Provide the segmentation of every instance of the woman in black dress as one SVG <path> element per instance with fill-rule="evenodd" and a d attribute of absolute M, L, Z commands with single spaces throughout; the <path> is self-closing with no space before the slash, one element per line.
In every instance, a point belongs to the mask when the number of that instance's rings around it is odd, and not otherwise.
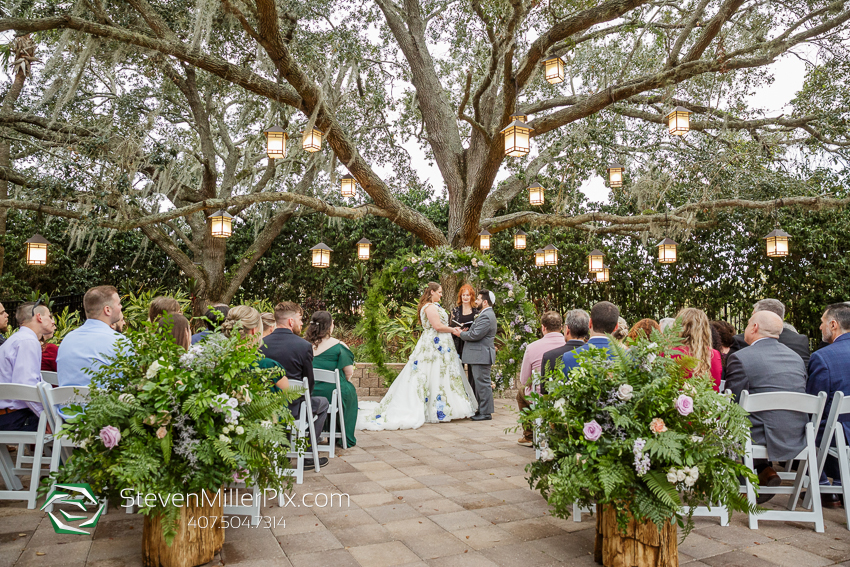
<path fill-rule="evenodd" d="M 472 305 L 476 297 L 476 290 L 468 283 L 461 286 L 458 293 L 456 306 L 451 311 L 450 327 L 460 327 L 464 330 L 468 330 L 475 318 L 480 310 Z M 464 342 L 458 336 L 453 338 L 458 356 L 462 357 Z M 474 392 L 475 388 L 471 372 L 471 368 L 467 365 L 467 372 L 468 380 Z"/>

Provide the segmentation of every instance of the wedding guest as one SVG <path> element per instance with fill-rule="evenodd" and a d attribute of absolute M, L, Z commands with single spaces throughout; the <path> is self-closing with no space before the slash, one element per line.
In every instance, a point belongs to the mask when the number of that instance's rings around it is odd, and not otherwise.
<path fill-rule="evenodd" d="M 186 350 L 190 348 L 191 334 L 189 320 L 183 314 L 177 314 L 165 313 L 158 318 L 157 322 L 158 328 L 167 328 L 174 341 L 177 345 L 182 347 Z"/>
<path fill-rule="evenodd" d="M 828 345 L 811 354 L 811 358 L 808 369 L 807 393 L 815 395 L 822 391 L 827 393 L 827 400 L 816 442 L 820 444 L 824 431 L 825 422 L 829 414 L 835 393 L 841 390 L 846 397 L 850 397 L 850 306 L 846 303 L 837 303 L 827 307 L 821 319 L 820 329 L 823 341 Z M 835 485 L 840 484 L 840 474 L 837 460 L 828 455 L 819 484 L 828 484 L 828 478 L 832 478 Z M 839 494 L 822 494 L 822 502 L 830 508 L 840 505 Z M 850 415 L 839 416 L 839 422 L 844 430 L 845 438 L 850 439 Z"/>
<path fill-rule="evenodd" d="M 732 324 L 725 321 L 712 321 L 711 324 L 717 333 L 719 340 L 719 348 L 717 348 L 721 355 L 721 361 L 723 369 L 725 370 L 730 352 L 736 332 L 735 328 Z"/>
<path fill-rule="evenodd" d="M 303 310 L 300 305 L 290 301 L 278 303 L 275 307 L 274 313 L 277 328 L 265 338 L 259 352 L 282 365 L 289 379 L 306 381 L 311 395 L 311 406 L 315 419 L 315 431 L 322 431 L 327 416 L 329 404 L 327 399 L 321 396 L 313 396 L 315 389 L 313 369 L 313 350 L 311 344 L 299 336 L 303 327 Z M 290 403 L 289 407 L 294 417 L 298 419 L 303 396 Z M 321 457 L 319 465 L 324 466 L 327 462 L 327 458 Z M 305 463 L 309 460 L 309 466 L 313 466 L 313 459 L 305 459 Z"/>
<path fill-rule="evenodd" d="M 41 370 L 56 372 L 57 370 L 56 360 L 58 351 L 58 345 L 48 342 L 53 337 L 54 332 L 43 335 L 40 341 L 42 349 Z"/>
<path fill-rule="evenodd" d="M 480 311 L 474 304 L 476 296 L 476 290 L 468 283 L 461 286 L 458 292 L 456 305 L 451 311 L 450 327 L 458 327 L 464 330 L 468 330 L 473 321 Z M 462 354 L 465 343 L 458 337 L 454 335 L 452 336 L 458 356 L 462 358 Z M 467 365 L 467 379 L 474 392 L 475 389 L 471 367 Z"/>
<path fill-rule="evenodd" d="M 113 330 L 119 333 L 123 334 L 126 327 L 126 322 L 122 315 L 122 318 L 118 321 L 109 326 L 113 329 Z"/>
<path fill-rule="evenodd" d="M 576 355 L 590 348 L 599 348 L 606 349 L 608 359 L 614 357 L 609 348 L 609 340 L 607 336 L 615 331 L 619 322 L 619 308 L 606 300 L 593 305 L 590 313 L 589 324 L 590 337 L 587 343 L 564 354 L 562 358 L 565 374 L 578 366 Z"/>
<path fill-rule="evenodd" d="M 563 324 L 560 314 L 554 311 L 547 311 L 541 317 L 542 332 L 543 337 L 531 343 L 527 346 L 523 356 L 520 375 L 520 386 L 516 397 L 519 413 L 531 407 L 527 396 L 532 393 L 534 375 L 540 375 L 540 369 L 544 354 L 554 349 L 565 346 L 565 336 L 560 332 Z M 533 446 L 533 431 L 528 428 L 523 430 L 523 436 L 518 441 L 518 445 Z"/>
<path fill-rule="evenodd" d="M 86 372 L 87 368 L 96 370 L 115 355 L 118 341 L 123 336 L 110 327 L 123 318 L 121 300 L 116 288 L 106 285 L 92 288 L 87 291 L 83 300 L 84 309 L 87 319 L 83 325 L 67 334 L 60 344 L 57 355 L 57 369 L 59 386 L 90 386 L 91 375 Z"/>
<path fill-rule="evenodd" d="M 662 318 L 659 322 L 659 327 L 662 332 L 666 330 L 675 323 L 675 318 Z"/>
<path fill-rule="evenodd" d="M 770 392 L 792 392 L 803 393 L 806 389 L 806 370 L 799 356 L 778 340 L 783 328 L 782 319 L 772 311 L 757 311 L 752 315 L 744 332 L 745 341 L 749 346 L 729 355 L 726 378 L 726 387 L 738 398 L 744 389 L 751 394 Z M 781 485 L 781 479 L 770 465 L 770 461 L 781 461 L 793 459 L 805 446 L 805 428 L 809 418 L 801 413 L 789 411 L 766 411 L 750 415 L 752 439 L 754 443 L 767 446 L 768 459 L 754 461 L 760 485 L 773 487 Z M 774 495 L 766 494 L 758 497 L 759 504 L 768 501 Z"/>
<path fill-rule="evenodd" d="M 182 309 L 178 301 L 174 298 L 167 296 L 158 296 L 153 299 L 149 307 L 149 312 L 148 321 L 154 323 L 166 313 L 175 314 L 182 314 Z M 116 328 L 116 331 L 120 332 L 122 331 Z"/>
<path fill-rule="evenodd" d="M 8 331 L 8 326 L 9 316 L 4 306 L 0 302 L 0 347 L 7 340 L 5 335 Z"/>
<path fill-rule="evenodd" d="M 564 345 L 560 347 L 544 353 L 543 360 L 541 364 L 541 372 L 543 376 L 547 376 L 556 369 L 563 367 L 563 356 L 565 353 L 585 345 L 585 338 L 589 333 L 589 314 L 584 309 L 574 309 L 566 313 L 564 328 L 563 329 L 565 341 Z M 545 392 L 545 381 L 543 381 L 541 389 Z"/>
<path fill-rule="evenodd" d="M 220 327 L 223 334 L 229 338 L 237 331 L 242 338 L 253 337 L 254 341 L 246 343 L 246 347 L 257 349 L 257 367 L 265 369 L 272 368 L 284 369 L 282 365 L 276 361 L 263 356 L 259 352 L 263 330 L 261 314 L 252 307 L 243 305 L 228 310 L 228 314 Z M 288 389 L 288 380 L 285 375 L 277 379 L 272 386 L 280 390 Z"/>
<path fill-rule="evenodd" d="M 339 370 L 341 402 L 345 419 L 343 430 L 346 436 L 347 446 L 352 448 L 356 443 L 355 433 L 358 411 L 358 402 L 356 389 L 350 380 L 354 372 L 354 355 L 344 342 L 332 337 L 335 327 L 331 314 L 326 311 L 315 311 L 312 316 L 304 338 L 312 345 L 313 353 L 313 368 L 332 371 Z M 334 384 L 318 382 L 315 386 L 314 392 L 317 397 L 322 396 L 330 402 L 335 388 Z"/>
<path fill-rule="evenodd" d="M 55 325 L 48 307 L 39 302 L 25 302 L 16 309 L 16 319 L 20 327 L 16 333 L 6 340 L 0 348 L 0 383 L 35 386 L 42 381 L 40 368 L 42 351 L 40 340 L 42 336 L 54 333 Z M 37 431 L 39 417 L 44 408 L 38 403 L 7 399 L 1 399 L 0 404 L 0 430 L 9 431 Z"/>
<path fill-rule="evenodd" d="M 807 367 L 809 364 L 810 353 L 809 340 L 805 335 L 797 333 L 790 329 L 785 328 L 782 332 L 779 338 L 779 342 L 786 345 L 799 355 Z M 758 301 L 753 308 L 753 313 L 760 311 L 768 311 L 777 314 L 780 318 L 784 320 L 785 314 L 785 307 L 783 303 L 776 299 L 769 298 Z M 730 354 L 748 346 L 744 338 L 743 334 L 739 334 L 734 337 L 733 345 L 730 348 Z"/>
<path fill-rule="evenodd" d="M 221 303 L 217 303 L 208 308 L 204 315 L 206 328 L 193 335 L 191 339 L 192 345 L 196 344 L 202 340 L 211 333 L 215 331 L 220 324 L 225 320 L 229 312 L 229 308 L 228 305 Z"/>
<path fill-rule="evenodd" d="M 657 330 L 661 330 L 658 322 L 650 318 L 645 318 L 638 321 L 628 332 L 627 339 L 632 340 L 645 339 L 649 339 L 653 331 Z"/>
<path fill-rule="evenodd" d="M 682 327 L 680 335 L 684 344 L 673 349 L 695 360 L 695 366 L 686 373 L 687 378 L 696 375 L 709 374 L 714 384 L 714 389 L 719 392 L 722 368 L 720 353 L 712 348 L 711 337 L 711 328 L 708 318 L 702 310 L 694 308 L 683 308 L 677 315 L 676 319 L 680 321 Z M 674 355 L 673 358 L 678 358 L 682 355 Z"/>
<path fill-rule="evenodd" d="M 274 313 L 270 312 L 261 313 L 261 319 L 263 326 L 262 338 L 267 337 L 270 333 L 274 331 L 276 327 L 276 325 L 274 317 Z"/>
<path fill-rule="evenodd" d="M 618 324 L 616 329 L 612 335 L 616 340 L 622 343 L 628 335 L 629 329 L 628 324 L 624 318 L 620 317 L 618 319 Z"/>

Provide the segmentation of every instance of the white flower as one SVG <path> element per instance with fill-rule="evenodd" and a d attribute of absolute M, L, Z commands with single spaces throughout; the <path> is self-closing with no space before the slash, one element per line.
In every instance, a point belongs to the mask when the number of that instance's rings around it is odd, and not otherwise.
<path fill-rule="evenodd" d="M 648 362 L 646 363 L 651 365 L 657 357 L 657 355 L 653 353 L 649 353 L 651 354 L 648 354 L 646 360 Z"/>
<path fill-rule="evenodd" d="M 696 443 L 700 443 L 703 442 L 704 438 L 705 437 L 694 435 L 692 435 L 691 438 L 692 442 Z"/>
<path fill-rule="evenodd" d="M 564 406 L 566 405 L 566 400 L 563 398 L 559 398 L 554 404 L 554 409 L 558 409 L 563 411 Z"/>
<path fill-rule="evenodd" d="M 686 476 L 685 472 L 681 470 L 677 470 L 676 475 L 677 481 L 681 482 L 685 480 Z"/>
<path fill-rule="evenodd" d="M 617 393 L 617 397 L 621 400 L 625 401 L 629 401 L 633 396 L 633 387 L 628 384 L 622 384 L 618 389 Z"/>
<path fill-rule="evenodd" d="M 658 344 L 654 342 L 650 343 L 647 346 L 648 349 L 656 349 L 658 346 Z"/>
<path fill-rule="evenodd" d="M 514 297 L 514 293 L 513 290 L 509 290 L 508 292 L 508 296 L 510 297 Z"/>
<path fill-rule="evenodd" d="M 227 405 L 231 407 L 232 408 L 236 408 L 238 405 L 238 400 L 235 398 L 229 398 L 227 401 Z"/>
<path fill-rule="evenodd" d="M 222 431 L 223 431 L 224 435 L 225 434 L 229 433 L 231 429 L 231 427 L 232 426 L 228 425 L 224 427 Z"/>
<path fill-rule="evenodd" d="M 219 440 L 223 443 L 227 444 L 230 443 L 230 438 L 223 434 L 221 434 L 219 438 Z"/>
<path fill-rule="evenodd" d="M 269 420 L 265 420 L 260 423 L 261 428 L 262 427 L 268 429 L 272 427 L 273 425 L 273 423 Z"/>
<path fill-rule="evenodd" d="M 684 467 L 681 469 L 686 475 L 690 476 L 690 471 L 692 470 L 688 467 Z"/>
<path fill-rule="evenodd" d="M 237 435 L 241 435 L 244 434 L 244 429 L 242 426 L 238 426 L 237 425 L 236 430 Z"/>
<path fill-rule="evenodd" d="M 540 459 L 543 461 L 550 461 L 554 459 L 555 455 L 554 451 L 550 448 L 546 447 L 546 448 L 542 449 Z"/>
<path fill-rule="evenodd" d="M 690 472 L 690 477 L 694 479 L 694 481 L 698 479 L 699 477 L 699 472 L 698 467 L 693 467 Z"/>
<path fill-rule="evenodd" d="M 678 479 L 675 469 L 671 469 L 670 472 L 667 473 L 666 477 L 668 482 L 672 484 L 676 484 Z"/>
<path fill-rule="evenodd" d="M 146 373 L 146 378 L 150 380 L 155 376 L 158 371 L 162 366 L 158 361 L 154 361 L 149 367 Z"/>
<path fill-rule="evenodd" d="M 685 486 L 689 488 L 693 486 L 696 482 L 696 478 L 695 478 L 688 476 L 684 481 Z"/>

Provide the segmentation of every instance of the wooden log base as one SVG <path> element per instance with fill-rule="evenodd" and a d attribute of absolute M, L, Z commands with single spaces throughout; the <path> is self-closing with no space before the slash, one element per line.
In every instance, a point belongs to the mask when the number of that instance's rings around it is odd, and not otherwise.
<path fill-rule="evenodd" d="M 208 491 L 206 499 L 200 497 L 195 507 L 195 497 L 191 498 L 192 506 L 187 505 L 181 508 L 178 531 L 171 546 L 166 545 L 160 516 L 145 516 L 143 528 L 143 560 L 145 567 L 196 567 L 210 562 L 223 546 L 225 531 L 222 526 L 223 515 L 222 496 L 216 497 Z M 189 527 L 190 519 L 194 525 Z"/>
<path fill-rule="evenodd" d="M 614 507 L 604 506 L 597 514 L 597 526 L 594 555 L 596 563 L 609 567 L 678 567 L 677 527 L 668 521 L 660 532 L 651 520 L 640 524 L 633 519 L 629 521 L 625 534 L 619 532 Z"/>

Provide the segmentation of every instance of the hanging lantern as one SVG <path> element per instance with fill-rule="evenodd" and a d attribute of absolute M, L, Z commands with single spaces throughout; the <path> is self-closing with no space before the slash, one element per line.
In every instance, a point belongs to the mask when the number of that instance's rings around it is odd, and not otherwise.
<path fill-rule="evenodd" d="M 596 281 L 599 283 L 605 283 L 609 281 L 610 277 L 608 266 L 604 264 L 602 270 L 596 273 Z"/>
<path fill-rule="evenodd" d="M 270 159 L 280 159 L 286 157 L 286 146 L 288 139 L 288 135 L 282 128 L 275 126 L 264 132 L 266 136 L 267 144 L 267 154 Z"/>
<path fill-rule="evenodd" d="M 479 246 L 480 250 L 485 251 L 490 250 L 490 238 L 491 234 L 485 229 L 479 233 L 480 240 L 480 244 Z"/>
<path fill-rule="evenodd" d="M 368 239 L 364 238 L 357 242 L 358 248 L 358 260 L 370 260 L 370 247 L 372 243 Z"/>
<path fill-rule="evenodd" d="M 329 267 L 331 254 L 332 250 L 324 243 L 319 243 L 319 244 L 311 248 L 312 254 L 312 266 L 318 268 L 325 268 Z"/>
<path fill-rule="evenodd" d="M 545 67 L 545 80 L 551 84 L 557 84 L 563 82 L 565 79 L 565 63 L 559 56 L 545 60 L 543 63 Z"/>
<path fill-rule="evenodd" d="M 537 249 L 535 252 L 535 267 L 543 267 L 545 264 L 545 251 L 542 249 Z"/>
<path fill-rule="evenodd" d="M 356 193 L 356 179 L 350 175 L 346 175 L 341 178 L 341 193 L 343 197 L 354 197 Z"/>
<path fill-rule="evenodd" d="M 546 266 L 557 265 L 558 261 L 558 249 L 554 245 L 550 244 L 543 248 L 544 254 L 544 263 Z"/>
<path fill-rule="evenodd" d="M 211 215 L 209 218 L 211 221 L 211 236 L 218 238 L 229 238 L 232 234 L 232 215 L 223 210 L 219 210 Z"/>
<path fill-rule="evenodd" d="M 322 133 L 320 130 L 313 128 L 313 129 L 304 131 L 302 134 L 302 146 L 305 151 L 310 152 L 316 152 L 321 150 Z"/>
<path fill-rule="evenodd" d="M 671 239 L 665 238 L 657 245 L 658 251 L 658 261 L 663 264 L 669 264 L 677 262 L 677 243 Z"/>
<path fill-rule="evenodd" d="M 527 233 L 521 230 L 520 230 L 515 233 L 514 238 L 514 248 L 518 250 L 525 249 L 527 244 Z"/>
<path fill-rule="evenodd" d="M 614 162 L 608 166 L 607 170 L 609 175 L 609 184 L 611 188 L 618 187 L 622 187 L 623 183 L 623 177 L 624 165 Z"/>
<path fill-rule="evenodd" d="M 544 202 L 544 188 L 538 183 L 533 183 L 528 187 L 529 191 L 529 201 L 531 205 L 542 205 Z"/>
<path fill-rule="evenodd" d="M 689 131 L 689 116 L 692 112 L 681 106 L 676 106 L 667 116 L 669 133 L 672 135 L 677 135 L 681 136 L 685 134 Z"/>
<path fill-rule="evenodd" d="M 776 228 L 765 237 L 766 243 L 766 252 L 768 257 L 783 257 L 789 255 L 789 239 L 791 235 L 781 230 L 777 224 Z"/>
<path fill-rule="evenodd" d="M 595 249 L 589 253 L 588 258 L 588 264 L 589 272 L 593 273 L 597 273 L 602 272 L 604 268 L 603 261 L 603 252 L 597 249 Z"/>
<path fill-rule="evenodd" d="M 26 246 L 26 263 L 29 265 L 46 265 L 47 261 L 47 248 L 50 244 L 41 234 L 35 234 L 25 242 Z"/>
<path fill-rule="evenodd" d="M 511 115 L 511 122 L 506 128 L 501 131 L 504 137 L 505 155 L 515 157 L 522 156 L 528 154 L 530 150 L 530 134 L 533 130 L 525 122 L 526 117 L 522 115 Z"/>

